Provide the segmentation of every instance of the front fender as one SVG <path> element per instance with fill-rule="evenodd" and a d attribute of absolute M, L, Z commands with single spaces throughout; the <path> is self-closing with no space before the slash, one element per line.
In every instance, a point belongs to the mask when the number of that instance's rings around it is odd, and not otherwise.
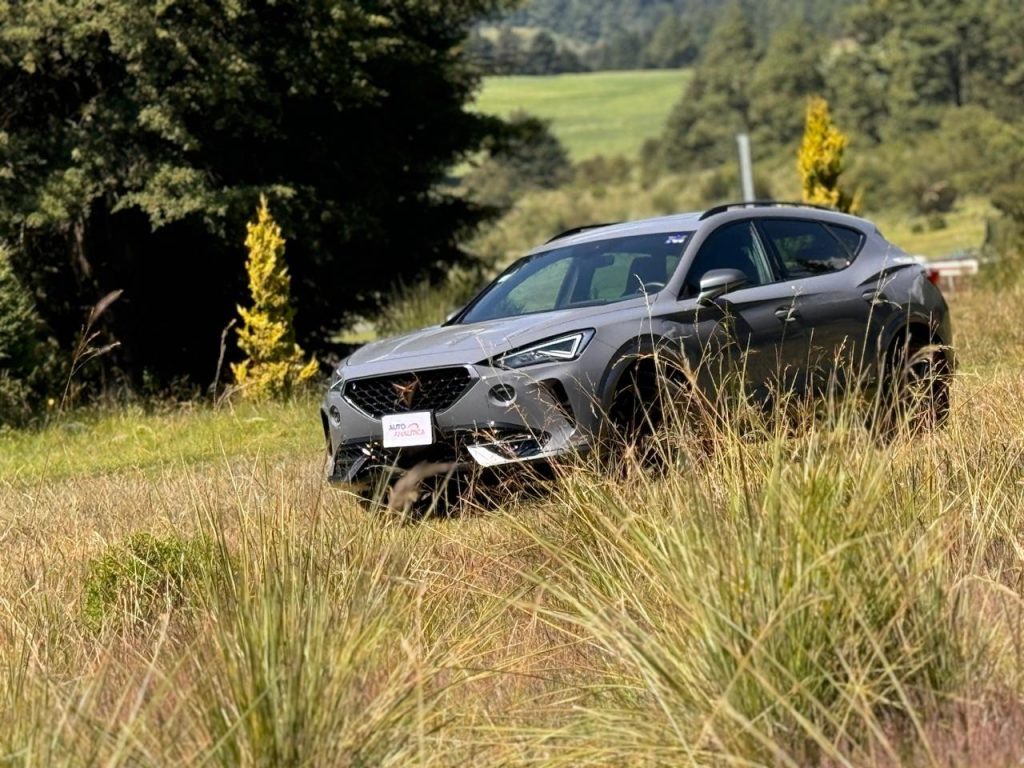
<path fill-rule="evenodd" d="M 610 359 L 611 361 L 600 381 L 598 390 L 601 407 L 606 414 L 611 407 L 623 375 L 639 360 L 656 356 L 670 364 L 681 365 L 688 365 L 680 340 L 654 333 L 631 339 L 617 349 Z"/>

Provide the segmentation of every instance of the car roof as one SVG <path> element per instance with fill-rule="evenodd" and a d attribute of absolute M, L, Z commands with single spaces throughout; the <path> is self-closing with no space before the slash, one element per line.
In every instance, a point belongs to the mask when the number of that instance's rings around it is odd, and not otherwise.
<path fill-rule="evenodd" d="M 769 201 L 757 203 L 736 203 L 712 207 L 704 211 L 689 212 L 611 224 L 600 224 L 575 228 L 556 236 L 544 244 L 532 250 L 532 254 L 572 245 L 630 236 L 669 233 L 691 233 L 702 227 L 710 227 L 740 218 L 805 218 L 855 226 L 860 229 L 878 230 L 873 224 L 862 218 L 819 207 Z"/>

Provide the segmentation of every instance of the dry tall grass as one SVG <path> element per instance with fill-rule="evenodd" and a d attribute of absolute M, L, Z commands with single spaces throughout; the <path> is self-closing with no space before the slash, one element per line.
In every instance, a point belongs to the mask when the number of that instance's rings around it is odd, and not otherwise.
<path fill-rule="evenodd" d="M 844 404 L 799 426 L 766 423 L 758 435 L 724 424 L 698 446 L 684 429 L 666 438 L 672 468 L 662 472 L 627 471 L 616 478 L 583 465 L 559 477 L 547 497 L 496 510 L 403 526 L 373 515 L 320 484 L 318 446 L 265 460 L 246 456 L 211 463 L 0 483 L 0 761 L 13 764 L 436 765 L 490 764 L 599 765 L 1012 765 L 1024 757 L 1021 611 L 1024 582 L 1024 293 L 1019 290 L 963 296 L 954 306 L 961 363 L 949 425 L 937 433 L 878 441 Z M 213 543 L 189 568 L 187 586 L 142 615 L 128 593 L 111 603 L 99 628 L 83 619 L 83 592 L 92 562 L 141 531 L 161 540 L 198 537 Z"/>

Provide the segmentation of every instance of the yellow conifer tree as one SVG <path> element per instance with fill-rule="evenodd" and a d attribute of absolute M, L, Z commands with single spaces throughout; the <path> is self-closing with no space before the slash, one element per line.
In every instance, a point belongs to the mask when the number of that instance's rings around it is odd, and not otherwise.
<path fill-rule="evenodd" d="M 839 179 L 844 169 L 844 154 L 848 139 L 832 121 L 827 100 L 819 97 L 812 97 L 807 105 L 805 131 L 798 157 L 798 167 L 802 184 L 802 198 L 805 203 L 829 206 L 845 212 L 855 212 L 859 205 L 859 194 L 852 197 L 841 188 Z"/>
<path fill-rule="evenodd" d="M 238 332 L 239 346 L 247 358 L 232 367 L 235 380 L 244 398 L 260 401 L 289 395 L 297 385 L 310 380 L 317 374 L 318 366 L 314 359 L 304 362 L 305 355 L 296 342 L 292 322 L 294 314 L 290 298 L 290 279 L 284 259 L 285 241 L 278 226 L 270 214 L 266 198 L 262 196 L 256 221 L 248 223 L 246 243 L 249 253 L 246 265 L 252 302 L 251 308 L 237 307 L 243 323 Z"/>

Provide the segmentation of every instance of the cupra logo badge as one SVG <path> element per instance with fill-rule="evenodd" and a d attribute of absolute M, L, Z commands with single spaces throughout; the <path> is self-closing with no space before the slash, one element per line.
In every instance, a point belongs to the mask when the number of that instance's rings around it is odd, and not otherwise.
<path fill-rule="evenodd" d="M 414 378 L 406 382 L 392 382 L 391 385 L 396 394 L 396 404 L 399 404 L 406 408 L 410 408 L 416 394 L 420 387 L 420 382 L 418 378 Z"/>

